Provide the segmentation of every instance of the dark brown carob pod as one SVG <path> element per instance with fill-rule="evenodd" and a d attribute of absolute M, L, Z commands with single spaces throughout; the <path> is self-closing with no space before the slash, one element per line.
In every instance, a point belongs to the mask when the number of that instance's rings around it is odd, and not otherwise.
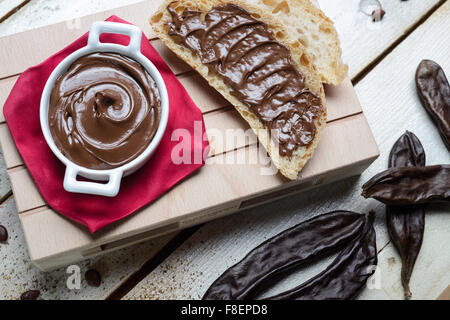
<path fill-rule="evenodd" d="M 377 262 L 376 235 L 373 226 L 374 214 L 372 213 L 366 223 L 363 232 L 346 247 L 324 271 L 297 287 L 267 299 L 272 300 L 348 300 L 354 298 L 366 284 L 369 277 L 374 273 Z"/>
<path fill-rule="evenodd" d="M 415 77 L 417 92 L 426 110 L 432 118 L 439 130 L 442 138 L 449 151 L 450 151 L 450 86 L 443 70 L 436 62 L 429 60 L 423 60 L 418 66 Z"/>
<path fill-rule="evenodd" d="M 223 299 L 232 300 L 249 298 L 250 294 L 256 293 L 262 284 L 266 284 L 273 277 L 290 268 L 298 266 L 326 253 L 339 249 L 360 235 L 365 225 L 366 216 L 358 213 L 343 211 L 336 211 L 320 215 L 293 227 L 264 242 L 253 250 L 242 260 L 224 272 L 210 287 L 202 299 Z"/>
<path fill-rule="evenodd" d="M 413 206 L 386 206 L 386 218 L 387 226 L 390 238 L 397 249 L 400 255 L 402 262 L 401 279 L 404 290 L 405 298 L 411 298 L 411 293 L 409 283 L 416 259 L 420 251 L 423 239 L 425 220 L 425 209 L 424 205 L 417 205 Z M 396 167 L 421 166 L 425 166 L 425 152 L 419 139 L 412 133 L 408 131 L 400 137 L 394 145 L 390 153 L 388 165 L 389 168 Z"/>
<path fill-rule="evenodd" d="M 0 225 L 0 242 L 6 242 L 8 239 L 8 232 L 6 228 L 2 225 Z"/>
<path fill-rule="evenodd" d="M 363 190 L 362 195 L 366 198 L 373 198 L 386 204 L 398 206 L 412 205 L 424 203 L 442 202 L 446 202 L 450 201 L 450 165 L 433 165 L 435 166 L 391 168 L 376 175 L 363 185 Z"/>

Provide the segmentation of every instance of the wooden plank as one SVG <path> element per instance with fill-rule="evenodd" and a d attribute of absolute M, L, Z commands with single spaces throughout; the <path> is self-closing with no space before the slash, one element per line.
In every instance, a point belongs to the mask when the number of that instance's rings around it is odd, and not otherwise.
<path fill-rule="evenodd" d="M 204 112 L 210 112 L 230 105 L 217 91 L 209 86 L 206 80 L 195 72 L 190 72 L 179 76 L 179 80 L 189 93 L 191 97 L 198 107 Z M 3 111 L 4 104 L 10 93 L 10 92 L 19 76 L 8 77 L 0 80 L 0 123 L 5 122 Z M 344 109 L 348 104 L 343 104 Z M 176 64 L 180 64 L 181 62 Z"/>
<path fill-rule="evenodd" d="M 0 3 L 0 17 L 4 16 L 5 15 L 12 10 L 20 5 L 24 2 L 26 2 L 26 0 L 1 0 Z"/>
<path fill-rule="evenodd" d="M 17 194 L 17 200 L 19 204 L 19 211 L 25 211 L 34 209 L 37 207 L 44 205 L 43 201 L 23 167 L 21 168 L 17 167 L 10 171 L 14 181 L 14 189 Z M 343 86 L 346 90 L 337 90 L 332 88 L 328 88 L 328 92 L 330 96 L 330 110 L 331 120 L 342 118 L 360 111 L 359 105 L 352 89 L 349 81 Z M 184 63 L 177 59 L 159 42 L 155 41 L 154 44 L 164 58 L 169 61 L 172 69 L 177 73 L 184 73 L 189 70 Z M 229 128 L 238 127 L 235 119 L 241 119 L 235 116 L 228 117 L 223 120 L 219 119 L 217 114 L 208 114 L 207 119 L 213 119 L 217 124 L 208 127 L 217 128 L 222 126 L 222 130 Z M 20 159 L 17 155 L 12 153 L 12 158 L 7 161 L 15 166 L 17 166 Z M 22 191 L 26 189 L 27 183 L 34 187 L 34 194 L 28 195 Z M 10 139 L 6 138 L 2 140 L 7 147 L 12 145 Z M 341 95 L 347 91 L 352 91 L 350 96 L 345 98 Z M 215 148 L 220 152 L 226 151 L 231 149 Z M 24 216 L 27 217 L 33 216 L 34 212 L 30 212 Z M 333 99 L 336 100 L 336 108 L 332 108 L 333 104 Z M 212 102 L 218 102 L 223 103 L 223 100 L 216 100 Z M 202 88 L 205 88 L 206 83 L 204 81 Z M 242 121 L 238 126 L 242 129 Z M 334 161 L 330 161 L 328 164 L 332 165 Z M 315 171 L 320 173 L 320 168 Z M 208 109 L 207 112 L 209 112 L 213 109 Z M 190 83 L 185 81 L 185 85 Z M 228 110 L 227 115 L 231 114 Z M 310 167 L 315 167 L 310 164 Z M 9 78 L 7 80 L 12 81 Z M 221 105 L 217 107 L 223 107 Z M 64 241 L 60 243 L 64 244 Z"/>
<path fill-rule="evenodd" d="M 146 1 L 118 9 L 111 10 L 84 17 L 78 19 L 47 26 L 38 29 L 1 38 L 0 39 L 0 48 L 4 48 L 0 53 L 1 60 L 9 63 L 2 65 L 0 72 L 0 78 L 2 78 L 21 73 L 28 67 L 39 63 L 52 54 L 58 51 L 86 32 L 93 21 L 103 20 L 114 14 L 119 14 L 121 18 L 132 22 L 141 28 L 147 34 L 151 34 L 151 28 L 148 22 L 148 18 L 158 7 L 162 0 Z M 16 48 L 20 42 L 23 53 L 18 59 L 17 50 L 6 50 L 12 47 Z M 42 39 L 52 39 L 43 46 Z M 64 37 L 60 37 L 62 30 L 64 30 Z"/>
<path fill-rule="evenodd" d="M 330 16 L 335 23 L 340 35 L 344 53 L 344 60 L 350 64 L 350 74 L 352 78 L 369 64 L 416 22 L 430 9 L 441 1 L 437 0 L 424 0 L 414 4 L 395 1 L 384 3 L 387 14 L 381 23 L 372 24 L 367 17 L 358 11 L 359 0 L 320 0 L 320 4 L 326 14 Z M 159 6 L 161 0 L 147 1 L 122 8 L 99 13 L 78 19 L 69 23 L 61 23 L 57 25 L 51 25 L 40 29 L 42 34 L 51 38 L 52 42 L 45 46 L 40 43 L 40 37 L 30 37 L 27 32 L 4 38 L 0 38 L 0 47 L 7 48 L 9 43 L 19 41 L 26 43 L 27 49 L 23 60 L 28 62 L 25 67 L 10 60 L 3 60 L 3 58 L 11 58 L 10 54 L 2 58 L 2 61 L 12 61 L 0 71 L 0 78 L 20 73 L 28 66 L 36 64 L 68 43 L 74 38 L 85 32 L 92 21 L 104 19 L 113 14 L 120 12 L 120 16 L 134 22 L 142 28 L 147 35 L 154 37 L 147 22 L 149 14 Z M 55 41 L 53 36 L 60 28 L 65 28 L 67 38 Z"/>
<path fill-rule="evenodd" d="M 415 69 L 422 58 L 430 58 L 440 63 L 450 75 L 450 57 L 448 53 L 450 38 L 442 35 L 442 30 L 450 30 L 450 2 L 447 2 L 416 30 L 363 79 L 355 88 L 382 154 L 359 179 L 342 182 L 290 198 L 286 201 L 266 205 L 226 219 L 222 219 L 205 225 L 127 295 L 125 299 L 165 299 L 200 298 L 207 288 L 225 269 L 244 257 L 246 253 L 269 237 L 315 215 L 340 208 L 363 212 L 375 210 L 377 214 L 375 224 L 378 248 L 384 248 L 389 241 L 385 224 L 385 206 L 373 200 L 364 200 L 360 195 L 362 184 L 375 174 L 386 168 L 388 154 L 394 142 L 406 130 L 411 130 L 420 138 L 426 151 L 428 164 L 449 163 L 450 157 L 438 134 L 436 129 L 424 110 L 415 92 L 414 79 Z M 416 271 L 413 275 L 412 284 L 416 291 L 413 298 L 436 298 L 448 284 L 449 251 L 442 247 L 450 234 L 450 222 L 448 218 L 448 206 L 428 207 L 424 245 L 416 265 Z M 380 290 L 366 290 L 360 298 L 369 299 L 401 298 L 401 284 L 398 278 L 399 270 L 398 255 L 388 245 L 386 253 L 380 253 L 381 273 L 384 287 Z M 285 290 L 323 269 L 330 260 L 326 260 L 292 276 L 275 288 L 279 291 Z M 397 261 L 395 269 L 389 267 L 388 259 L 394 257 Z"/>
<path fill-rule="evenodd" d="M 430 10 L 439 3 L 442 4 L 446 0 L 424 0 L 412 2 L 396 1 L 381 1 L 386 14 L 381 22 L 372 22 L 370 18 L 359 11 L 359 6 L 360 0 L 319 0 L 320 6 L 327 16 L 329 16 L 334 22 L 340 38 L 343 51 L 343 59 L 349 66 L 349 74 L 352 79 L 357 75 L 381 55 L 402 36 Z"/>
<path fill-rule="evenodd" d="M 424 0 L 417 4 L 403 3 L 396 1 L 392 1 L 385 4 L 385 8 L 388 12 L 381 23 L 373 24 L 363 14 L 358 12 L 358 6 L 359 0 L 323 0 L 319 3 L 323 9 L 335 22 L 340 35 L 344 53 L 344 60 L 350 64 L 350 76 L 353 77 L 362 70 L 395 41 L 409 28 L 422 17 L 425 12 L 437 4 L 440 0 Z M 25 50 L 21 58 L 16 60 L 13 52 L 6 50 L 0 54 L 2 61 L 10 61 L 0 72 L 0 78 L 16 75 L 22 72 L 31 65 L 37 64 L 53 53 L 65 46 L 73 39 L 84 33 L 93 21 L 104 19 L 115 13 L 120 14 L 122 18 L 130 20 L 143 29 L 150 38 L 154 37 L 148 22 L 148 17 L 158 7 L 162 0 L 144 2 L 121 8 L 99 13 L 71 21 L 48 26 L 30 32 L 26 32 L 7 37 L 0 38 L 0 48 L 8 48 L 12 44 L 20 42 Z M 61 29 L 65 30 L 66 37 L 54 39 Z M 53 40 L 43 47 L 41 42 L 43 37 Z"/>

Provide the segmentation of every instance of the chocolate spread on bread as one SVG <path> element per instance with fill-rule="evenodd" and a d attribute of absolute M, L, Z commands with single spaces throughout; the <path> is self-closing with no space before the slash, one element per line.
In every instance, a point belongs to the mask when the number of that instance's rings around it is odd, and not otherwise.
<path fill-rule="evenodd" d="M 272 133 L 277 135 L 280 155 L 291 157 L 296 148 L 309 145 L 313 140 L 316 133 L 315 119 L 319 117 L 324 111 L 321 100 L 318 96 L 305 87 L 304 77 L 297 69 L 293 62 L 289 48 L 276 40 L 273 34 L 263 22 L 257 20 L 242 8 L 232 4 L 214 7 L 207 13 L 190 9 L 186 9 L 179 15 L 171 6 L 166 7 L 172 16 L 172 21 L 168 23 L 169 29 L 169 35 L 179 38 L 181 44 L 197 54 L 203 64 L 207 65 L 222 77 L 225 83 L 233 89 L 232 93 L 252 111 L 258 118 Z"/>
<path fill-rule="evenodd" d="M 67 158 L 81 166 L 92 169 L 108 169 L 117 167 L 131 161 L 144 151 L 152 139 L 159 125 L 161 114 L 161 101 L 159 91 L 155 82 L 144 68 L 137 62 L 129 58 L 118 54 L 108 53 L 95 53 L 82 57 L 73 63 L 67 72 L 58 79 L 51 93 L 48 117 L 51 134 L 57 147 Z"/>

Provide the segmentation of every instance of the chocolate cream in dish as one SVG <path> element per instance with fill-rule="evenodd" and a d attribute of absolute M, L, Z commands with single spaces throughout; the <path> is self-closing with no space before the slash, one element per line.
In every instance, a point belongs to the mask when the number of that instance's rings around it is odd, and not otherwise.
<path fill-rule="evenodd" d="M 136 171 L 153 155 L 164 133 L 167 123 L 169 109 L 167 91 L 161 76 L 152 63 L 140 52 L 142 32 L 139 28 L 130 25 L 108 22 L 97 22 L 92 25 L 87 46 L 73 53 L 61 62 L 53 72 L 46 84 L 41 101 L 40 120 L 45 139 L 54 153 L 66 166 L 64 187 L 67 191 L 107 196 L 115 196 L 119 191 L 122 177 Z M 99 38 L 102 33 L 126 34 L 131 38 L 128 46 L 100 42 Z M 77 180 L 78 175 L 92 180 L 107 181 L 107 183 Z"/>
<path fill-rule="evenodd" d="M 51 93 L 49 111 L 48 115 L 51 134 L 59 150 L 68 158 L 81 166 L 92 169 L 108 169 L 118 167 L 134 159 L 147 147 L 154 136 L 159 125 L 161 114 L 161 98 L 155 82 L 144 68 L 132 59 L 121 55 L 110 53 L 92 53 L 75 61 L 67 72 L 58 79 Z"/>
<path fill-rule="evenodd" d="M 303 167 L 311 157 L 321 138 L 326 123 L 327 113 L 323 82 L 338 85 L 345 77 L 348 68 L 341 62 L 341 52 L 336 32 L 332 23 L 321 11 L 307 0 L 301 0 L 293 2 L 269 0 L 180 0 L 176 1 L 166 1 L 151 19 L 152 28 L 167 46 L 196 70 L 231 103 L 249 124 L 283 176 L 295 180 Z M 280 8 L 280 3 L 286 4 Z"/>

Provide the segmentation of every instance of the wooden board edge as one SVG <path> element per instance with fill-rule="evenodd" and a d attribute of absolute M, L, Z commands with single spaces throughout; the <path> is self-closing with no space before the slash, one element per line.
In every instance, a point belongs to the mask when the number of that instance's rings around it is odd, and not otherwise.
<path fill-rule="evenodd" d="M 93 237 L 84 228 L 76 226 L 79 231 L 74 230 L 74 224 L 65 222 L 66 219 L 50 210 L 40 209 L 39 214 L 25 214 L 20 217 L 26 234 L 31 233 L 35 233 L 37 225 L 40 233 L 47 233 L 48 224 L 55 225 L 60 225 L 59 229 L 66 229 L 71 235 L 70 245 L 67 239 L 54 240 L 64 244 L 68 251 L 64 251 L 61 247 L 58 251 L 71 252 L 82 249 L 85 256 L 90 256 L 100 254 L 102 250 L 98 247 L 117 242 L 103 248 L 110 249 L 125 238 L 153 230 L 156 228 L 167 228 L 167 232 L 178 230 L 215 218 L 219 215 L 226 215 L 241 209 L 246 209 L 260 203 L 266 202 L 263 196 L 262 200 L 252 204 L 241 207 L 241 203 L 251 198 L 268 195 L 274 192 L 276 200 L 284 195 L 277 192 L 293 186 L 293 184 L 284 184 L 267 191 L 263 191 L 258 194 L 250 194 L 230 202 L 221 203 L 220 206 L 210 207 L 203 210 L 170 219 L 162 220 L 157 219 L 154 223 L 131 229 L 126 226 L 125 228 L 119 227 L 118 232 L 98 234 Z M 294 188 L 293 192 L 327 183 L 326 178 L 329 175 L 329 181 L 334 181 L 350 175 L 354 175 L 361 172 L 379 156 L 378 148 L 373 143 L 370 147 L 371 152 L 365 157 L 356 162 L 322 173 L 323 178 L 318 174 L 302 181 L 306 188 Z M 43 251 L 40 244 L 27 240 L 33 260 L 40 261 L 41 264 L 50 256 L 54 254 L 41 253 L 49 250 L 45 245 Z M 135 224 L 140 221 L 138 216 L 138 220 L 133 223 Z M 41 252 L 36 255 L 36 249 Z M 80 259 L 80 254 L 76 258 Z M 149 237 L 153 237 L 150 233 Z"/>
<path fill-rule="evenodd" d="M 366 169 L 379 156 L 375 155 L 367 159 L 356 165 L 341 168 L 338 172 L 333 172 L 333 175 L 325 174 L 313 178 L 307 179 L 299 185 L 296 185 L 292 192 L 280 193 L 276 191 L 272 194 L 271 192 L 264 194 L 260 202 L 247 206 L 241 206 L 245 200 L 238 200 L 216 207 L 190 214 L 180 221 L 174 221 L 168 220 L 159 224 L 147 226 L 135 232 L 131 235 L 126 235 L 124 239 L 116 239 L 109 242 L 94 243 L 54 255 L 36 257 L 33 253 L 33 248 L 29 247 L 31 261 L 36 267 L 45 272 L 51 271 L 66 265 L 101 255 L 130 246 L 153 239 L 157 237 L 182 230 L 197 225 L 223 217 L 239 213 L 245 210 L 259 206 L 269 202 L 278 200 L 327 184 L 358 175 Z M 23 224 L 25 216 L 20 216 Z"/>

